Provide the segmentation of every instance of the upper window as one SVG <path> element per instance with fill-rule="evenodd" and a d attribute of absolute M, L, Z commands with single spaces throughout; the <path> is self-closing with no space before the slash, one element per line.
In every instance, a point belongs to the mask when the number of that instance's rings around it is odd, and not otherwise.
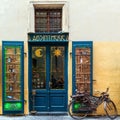
<path fill-rule="evenodd" d="M 62 30 L 62 9 L 39 9 L 35 8 L 35 32 L 58 32 Z"/>

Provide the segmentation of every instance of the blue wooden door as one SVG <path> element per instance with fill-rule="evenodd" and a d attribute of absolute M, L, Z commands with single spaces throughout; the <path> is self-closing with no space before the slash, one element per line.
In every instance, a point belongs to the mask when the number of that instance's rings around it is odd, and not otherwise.
<path fill-rule="evenodd" d="M 35 91 L 34 104 L 30 104 L 32 105 L 32 109 L 34 108 L 36 111 L 41 112 L 49 112 L 54 111 L 56 112 L 67 111 L 67 47 L 65 46 L 59 45 L 61 46 L 50 45 L 52 46 L 32 46 L 31 49 L 31 59 L 32 57 L 31 66 L 31 74 L 30 76 L 32 85 L 31 90 L 34 91 Z"/>

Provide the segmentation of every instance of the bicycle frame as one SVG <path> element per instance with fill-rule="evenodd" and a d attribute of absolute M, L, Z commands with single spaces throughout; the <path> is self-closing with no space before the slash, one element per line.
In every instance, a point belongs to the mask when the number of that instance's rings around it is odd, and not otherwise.
<path fill-rule="evenodd" d="M 103 103 L 104 107 L 104 110 L 106 114 L 110 119 L 114 119 L 116 118 L 118 114 L 117 109 L 113 101 L 109 98 L 109 94 L 107 93 L 109 89 L 107 88 L 106 92 L 102 92 L 99 97 L 91 95 L 86 92 L 82 93 L 78 93 L 78 91 L 76 95 L 71 96 L 72 100 L 70 102 L 68 106 L 68 110 L 69 114 L 72 118 L 80 120 L 81 119 L 85 118 L 88 114 L 89 113 L 90 113 L 97 110 L 97 107 Z M 81 113 L 81 114 L 77 116 L 77 113 Z"/>
<path fill-rule="evenodd" d="M 106 92 L 102 92 L 100 96 L 99 97 L 91 95 L 90 96 L 87 92 L 81 93 L 77 92 L 77 94 L 72 96 L 71 97 L 73 101 L 74 99 L 74 101 L 82 103 L 86 105 L 86 109 L 87 111 L 89 106 L 89 110 L 92 111 L 96 110 L 99 105 L 100 105 L 105 101 L 109 99 L 110 99 L 109 96 L 108 92 L 107 94 L 108 90 L 107 88 Z"/>
<path fill-rule="evenodd" d="M 109 95 L 105 95 L 101 96 L 98 96 L 100 97 L 94 96 L 89 96 L 93 98 L 89 101 L 93 102 L 93 104 L 91 104 L 95 107 L 93 108 L 96 108 L 100 105 L 105 101 L 109 99 Z"/>

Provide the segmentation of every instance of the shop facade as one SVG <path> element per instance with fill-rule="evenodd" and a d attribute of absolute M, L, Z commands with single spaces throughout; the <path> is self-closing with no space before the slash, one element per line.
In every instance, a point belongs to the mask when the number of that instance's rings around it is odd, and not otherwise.
<path fill-rule="evenodd" d="M 12 114 L 16 113 L 19 114 L 24 113 L 24 106 L 25 102 L 24 95 L 24 58 L 27 54 L 29 56 L 28 59 L 28 90 L 29 92 L 28 97 L 29 113 L 46 112 L 62 113 L 67 113 L 68 97 L 69 82 L 68 77 L 68 52 L 69 38 L 69 34 L 67 33 L 28 33 L 28 53 L 24 53 L 24 43 L 19 41 L 2 41 L 3 50 L 2 48 L 3 53 L 3 57 L 2 61 L 4 61 L 3 68 L 3 76 L 2 74 L 3 82 L 3 114 Z M 72 68 L 73 66 L 72 85 L 73 83 L 72 90 L 73 95 L 76 89 L 82 92 L 86 90 L 91 94 L 92 92 L 92 55 L 92 41 L 88 41 L 84 42 L 73 42 L 72 44 L 73 52 L 69 54 L 73 61 Z"/>
<path fill-rule="evenodd" d="M 68 97 L 67 93 L 68 89 L 68 74 L 67 76 L 68 70 L 68 62 L 67 64 L 68 58 L 68 33 L 64 33 L 58 34 L 53 33 L 47 34 L 49 33 L 45 34 L 27 34 L 30 36 L 29 45 L 29 74 L 29 84 L 30 98 L 33 97 L 35 97 L 32 99 L 35 99 L 35 107 L 34 109 L 39 112 L 66 112 L 67 110 L 67 106 L 68 100 L 67 102 Z M 30 108 L 33 109 L 33 106 L 31 106 L 32 104 L 30 103 Z M 33 91 L 35 92 L 33 96 Z M 37 40 L 36 38 L 37 36 Z"/>
<path fill-rule="evenodd" d="M 87 18 L 84 25 L 84 20 L 82 21 L 80 16 L 75 15 L 76 11 L 76 7 L 73 6 L 81 3 L 85 8 L 88 4 L 81 1 L 77 0 L 77 4 L 68 0 L 66 1 L 53 1 L 55 0 L 47 1 L 38 1 L 34 0 L 32 1 L 20 2 L 19 6 L 16 2 L 16 11 L 14 15 L 11 14 L 11 19 L 15 19 L 18 21 L 17 29 L 11 21 L 12 26 L 6 26 L 7 29 L 12 27 L 16 30 L 10 30 L 6 35 L 4 34 L 1 38 L 0 50 L 1 54 L 0 56 L 1 62 L 0 61 L 1 71 L 1 79 L 0 83 L 1 87 L 0 93 L 1 95 L 0 110 L 0 114 L 21 114 L 44 113 L 55 113 L 59 114 L 68 112 L 67 107 L 71 95 L 74 94 L 76 89 L 82 92 L 86 90 L 91 94 L 95 94 L 95 90 L 104 91 L 108 87 L 110 87 L 110 95 L 113 99 L 117 105 L 119 102 L 119 91 L 120 84 L 119 79 L 120 69 L 119 59 L 120 61 L 119 52 L 120 54 L 119 46 L 120 44 L 119 39 L 116 41 L 109 40 L 109 34 L 106 34 L 106 36 L 101 32 L 103 36 L 103 40 L 99 41 L 102 38 L 98 36 L 98 38 L 92 36 L 91 31 L 96 32 L 93 30 L 89 30 L 91 24 L 87 28 Z M 85 15 L 89 17 L 86 13 L 84 8 L 80 4 L 82 13 L 80 12 L 81 15 L 84 19 Z M 100 115 L 105 114 L 101 108 L 96 112 Z M 86 34 L 81 30 L 87 29 Z M 82 29 L 78 28 L 80 22 Z M 104 6 L 109 3 L 104 2 Z M 91 5 L 91 9 L 93 9 L 92 2 Z M 22 17 L 24 19 L 16 19 Z M 110 36 L 113 38 L 115 34 Z M 104 41 L 106 37 L 108 41 Z M 99 1 L 98 4 L 98 11 L 99 9 Z M 117 106 L 118 110 L 119 113 L 119 106 Z M 14 11 L 12 8 L 10 12 Z M 16 33 L 16 31 L 19 27 L 19 29 Z M 96 23 L 95 26 L 99 24 Z M 9 32 L 12 34 L 10 36 Z M 14 37 L 11 36 L 14 34 Z"/>

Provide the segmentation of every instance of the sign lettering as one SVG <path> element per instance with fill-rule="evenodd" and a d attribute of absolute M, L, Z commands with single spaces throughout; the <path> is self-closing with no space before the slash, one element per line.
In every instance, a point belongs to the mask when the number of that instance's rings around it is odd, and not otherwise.
<path fill-rule="evenodd" d="M 64 41 L 68 41 L 68 32 L 66 35 L 65 33 L 61 34 L 37 34 L 29 33 L 28 36 L 28 41 L 34 41 L 32 42 L 39 41 L 62 41 L 60 42 Z"/>

